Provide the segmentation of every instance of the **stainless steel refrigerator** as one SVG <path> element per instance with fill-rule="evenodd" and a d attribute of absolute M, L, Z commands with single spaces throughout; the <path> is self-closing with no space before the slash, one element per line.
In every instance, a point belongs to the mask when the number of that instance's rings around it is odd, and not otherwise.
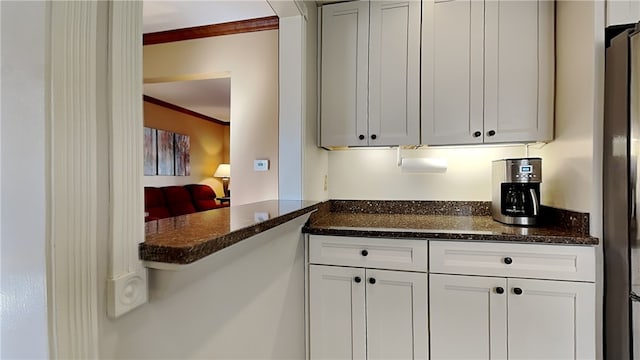
<path fill-rule="evenodd" d="M 625 360 L 629 359 L 640 360 L 640 285 L 640 184 L 640 24 L 607 28 L 606 68 L 605 73 L 605 91 L 603 180 L 604 232 L 603 236 L 604 258 L 604 348 L 605 359 Z"/>

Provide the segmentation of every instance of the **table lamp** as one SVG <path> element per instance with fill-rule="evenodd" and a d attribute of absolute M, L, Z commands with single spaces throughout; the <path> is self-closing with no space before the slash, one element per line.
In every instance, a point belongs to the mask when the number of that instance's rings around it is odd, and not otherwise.
<path fill-rule="evenodd" d="M 228 197 L 229 196 L 228 189 L 230 177 L 230 164 L 219 164 L 213 176 L 218 178 L 222 178 L 223 183 L 223 187 L 224 197 Z"/>

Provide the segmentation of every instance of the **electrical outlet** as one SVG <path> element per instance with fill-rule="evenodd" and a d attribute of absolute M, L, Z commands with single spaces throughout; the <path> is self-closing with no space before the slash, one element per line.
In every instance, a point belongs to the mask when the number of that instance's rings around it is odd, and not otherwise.
<path fill-rule="evenodd" d="M 323 185 L 324 191 L 326 191 L 328 190 L 328 175 L 325 174 L 324 177 L 324 187 Z"/>

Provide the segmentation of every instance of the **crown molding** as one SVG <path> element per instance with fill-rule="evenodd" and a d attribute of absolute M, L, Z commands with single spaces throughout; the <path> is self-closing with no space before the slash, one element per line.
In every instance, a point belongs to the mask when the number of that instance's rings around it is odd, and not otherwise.
<path fill-rule="evenodd" d="M 152 45 L 187 40 L 218 36 L 244 33 L 269 30 L 279 29 L 279 20 L 278 16 L 266 17 L 230 22 L 219 24 L 207 25 L 143 34 L 143 45 Z"/>

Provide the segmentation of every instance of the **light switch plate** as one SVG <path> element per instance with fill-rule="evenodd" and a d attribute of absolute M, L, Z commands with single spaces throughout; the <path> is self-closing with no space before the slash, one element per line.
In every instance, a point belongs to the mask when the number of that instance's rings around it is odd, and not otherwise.
<path fill-rule="evenodd" d="M 269 168 L 269 160 L 254 160 L 254 171 L 267 171 Z"/>

